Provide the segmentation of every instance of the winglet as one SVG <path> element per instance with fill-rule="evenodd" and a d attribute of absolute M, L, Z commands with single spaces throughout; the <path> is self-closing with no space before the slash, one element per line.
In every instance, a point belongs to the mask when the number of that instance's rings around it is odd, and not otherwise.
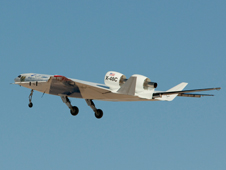
<path fill-rule="evenodd" d="M 174 91 L 180 91 L 184 89 L 187 85 L 188 83 L 183 82 L 179 84 L 168 90 L 167 91 L 167 92 Z M 179 94 L 173 94 L 175 95 L 165 96 L 167 97 L 167 101 L 171 101 L 175 99 L 174 98 Z"/>
<path fill-rule="evenodd" d="M 166 91 L 167 92 L 176 91 L 180 91 L 184 89 L 187 85 L 188 83 L 183 82 Z M 174 94 L 170 95 L 164 95 L 160 97 L 162 98 L 157 98 L 155 99 L 161 100 L 170 101 L 174 100 L 175 97 L 179 95 L 177 94 Z"/>

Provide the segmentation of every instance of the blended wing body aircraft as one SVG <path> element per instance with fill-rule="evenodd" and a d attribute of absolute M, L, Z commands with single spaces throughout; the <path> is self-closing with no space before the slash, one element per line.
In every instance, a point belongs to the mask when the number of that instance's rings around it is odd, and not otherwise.
<path fill-rule="evenodd" d="M 194 94 L 190 92 L 206 91 L 213 90 L 220 90 L 220 87 L 216 88 L 199 89 L 191 90 L 183 90 L 188 83 L 183 82 L 170 89 L 166 91 L 155 91 L 156 86 L 157 88 L 157 83 L 151 82 L 149 78 L 142 75 L 134 74 L 127 80 L 126 76 L 118 72 L 110 71 L 106 73 L 104 80 L 105 84 L 101 84 L 95 83 L 74 79 L 68 78 L 64 76 L 58 75 L 49 75 L 30 73 L 22 74 L 15 78 L 15 84 L 31 89 L 31 92 L 29 96 L 29 102 L 28 106 L 33 107 L 32 100 L 33 91 L 36 90 L 40 92 L 60 96 L 63 102 L 69 107 L 70 111 L 73 116 L 77 115 L 79 111 L 78 107 L 72 106 L 70 101 L 67 97 L 79 98 L 83 98 L 87 103 L 93 110 L 97 119 L 103 117 L 103 111 L 95 107 L 93 100 L 114 101 L 172 101 L 176 96 L 193 97 L 210 96 L 214 96 L 207 94 Z"/>

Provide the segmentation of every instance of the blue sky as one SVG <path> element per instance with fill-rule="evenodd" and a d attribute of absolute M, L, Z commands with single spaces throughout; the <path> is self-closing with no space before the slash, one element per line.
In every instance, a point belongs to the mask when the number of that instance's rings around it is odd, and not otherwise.
<path fill-rule="evenodd" d="M 122 169 L 153 169 L 157 170 L 170 169 L 174 170 L 201 169 L 209 170 L 216 169 L 226 169 L 226 138 L 225 90 L 226 22 L 226 1 L 212 1 L 123 1 L 36 1 L 0 1 L 0 68 L 2 75 L 1 81 L 0 150 L 1 169 Z M 133 74 L 143 74 L 159 84 L 157 90 L 166 90 L 182 82 L 188 82 L 186 89 L 190 89 L 214 87 L 222 87 L 221 91 L 210 92 L 215 97 L 204 97 L 200 99 L 177 97 L 173 102 L 113 102 L 95 101 L 96 106 L 104 111 L 103 119 L 97 120 L 92 111 L 82 99 L 72 99 L 72 104 L 78 106 L 81 112 L 75 117 L 71 116 L 68 108 L 58 96 L 45 95 L 41 99 L 42 93 L 34 92 L 32 109 L 27 107 L 30 90 L 16 85 L 10 85 L 15 77 L 22 73 L 60 74 L 68 77 L 100 83 L 104 83 L 104 74 L 111 69 L 122 73 L 129 77 Z"/>

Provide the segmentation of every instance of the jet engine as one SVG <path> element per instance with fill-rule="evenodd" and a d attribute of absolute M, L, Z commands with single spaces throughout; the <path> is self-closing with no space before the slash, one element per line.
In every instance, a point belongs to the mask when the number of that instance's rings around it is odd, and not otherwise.
<path fill-rule="evenodd" d="M 136 81 L 136 90 L 135 88 L 136 93 L 138 93 L 144 90 L 151 90 L 156 88 L 157 87 L 157 83 L 155 82 L 151 82 L 151 81 L 148 77 L 141 75 L 136 74 L 132 75 L 132 77 L 136 77 L 137 78 Z"/>
<path fill-rule="evenodd" d="M 126 80 L 126 76 L 118 72 L 112 71 L 110 71 L 106 73 L 104 83 L 105 81 L 105 85 L 109 86 L 112 89 L 118 89 L 120 88 L 122 84 L 124 84 L 127 79 Z"/>

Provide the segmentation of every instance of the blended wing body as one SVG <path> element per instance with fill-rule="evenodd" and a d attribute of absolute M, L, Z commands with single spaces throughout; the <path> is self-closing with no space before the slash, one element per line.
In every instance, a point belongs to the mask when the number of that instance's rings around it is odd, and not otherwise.
<path fill-rule="evenodd" d="M 76 106 L 72 106 L 68 97 L 78 98 L 82 98 L 86 100 L 87 104 L 93 109 L 97 118 L 101 118 L 103 114 L 102 110 L 96 108 L 92 100 L 115 101 L 171 101 L 177 96 L 190 97 L 213 96 L 209 94 L 194 94 L 193 92 L 207 91 L 214 90 L 218 90 L 221 88 L 194 89 L 196 90 L 183 90 L 187 85 L 189 83 L 181 83 L 174 87 L 166 91 L 155 91 L 156 86 L 157 88 L 157 83 L 149 81 L 151 80 L 144 76 L 136 74 L 132 75 L 129 79 L 126 79 L 125 75 L 117 72 L 109 71 L 105 76 L 105 84 L 101 84 L 95 83 L 74 79 L 68 78 L 64 76 L 58 75 L 48 75 L 31 73 L 23 74 L 19 75 L 15 80 L 15 84 L 28 88 L 32 89 L 29 98 L 29 107 L 32 107 L 33 105 L 31 101 L 33 93 L 33 90 L 48 94 L 56 95 L 60 96 L 63 101 L 70 109 L 72 115 L 78 115 L 78 109 Z"/>

